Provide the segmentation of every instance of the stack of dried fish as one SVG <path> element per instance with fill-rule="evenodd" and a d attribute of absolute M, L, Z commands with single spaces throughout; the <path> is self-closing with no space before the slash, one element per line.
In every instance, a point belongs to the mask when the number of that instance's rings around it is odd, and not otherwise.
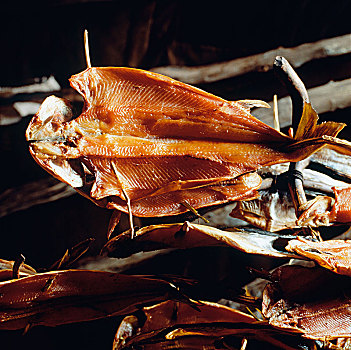
<path fill-rule="evenodd" d="M 198 89 L 158 74 L 130 68 L 89 68 L 71 78 L 70 83 L 85 99 L 84 111 L 76 118 L 68 101 L 52 96 L 45 100 L 29 125 L 26 134 L 34 160 L 48 172 L 100 206 L 116 210 L 108 231 L 112 233 L 118 222 L 121 210 L 129 214 L 131 229 L 110 239 L 102 249 L 102 255 L 121 258 L 140 252 L 168 249 L 185 249 L 197 247 L 227 248 L 271 258 L 309 260 L 321 265 L 317 267 L 282 266 L 271 272 L 256 272 L 269 281 L 259 297 L 245 294 L 239 285 L 235 289 L 181 276 L 140 276 L 88 270 L 67 270 L 67 262 L 80 256 L 86 251 L 84 243 L 69 252 L 46 272 L 38 273 L 30 267 L 4 262 L 4 278 L 0 285 L 0 329 L 27 329 L 36 325 L 53 326 L 120 315 L 125 316 L 116 333 L 113 349 L 227 349 L 246 348 L 247 339 L 285 349 L 337 346 L 347 348 L 351 334 L 351 319 L 349 315 L 350 242 L 340 240 L 318 241 L 320 226 L 351 223 L 351 191 L 349 169 L 334 167 L 333 171 L 343 173 L 337 180 L 326 180 L 324 186 L 317 186 L 310 169 L 303 167 L 301 161 L 309 157 L 309 164 L 320 164 L 329 169 L 328 157 L 333 153 L 348 160 L 351 154 L 351 143 L 336 137 L 345 124 L 330 122 L 317 124 L 318 116 L 307 100 L 301 106 L 302 117 L 295 129 L 287 135 L 268 126 L 250 114 L 250 107 L 267 107 L 264 102 L 255 100 L 227 101 Z M 135 230 L 132 218 L 170 216 L 190 211 L 198 215 L 197 209 L 234 201 L 236 205 L 231 215 L 252 224 L 242 228 L 221 229 L 187 222 L 148 226 Z M 307 198 L 297 206 L 292 196 L 301 194 L 301 187 L 295 186 L 302 175 L 309 180 Z M 222 297 L 248 306 L 245 313 L 217 303 Z M 287 161 L 300 166 L 279 171 Z"/>

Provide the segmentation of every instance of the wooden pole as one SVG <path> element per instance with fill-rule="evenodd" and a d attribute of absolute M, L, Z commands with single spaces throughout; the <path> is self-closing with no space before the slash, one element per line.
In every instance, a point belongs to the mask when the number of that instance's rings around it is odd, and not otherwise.
<path fill-rule="evenodd" d="M 291 48 L 279 48 L 254 55 L 218 63 L 194 67 L 180 66 L 166 66 L 153 68 L 152 71 L 169 76 L 180 81 L 191 84 L 198 84 L 209 83 L 242 75 L 254 71 L 259 71 L 266 72 L 272 68 L 271 63 L 277 56 L 281 56 L 286 57 L 295 68 L 299 67 L 308 62 L 317 59 L 342 55 L 351 53 L 351 34 L 347 34 L 342 36 L 326 39 L 311 43 L 307 43 Z"/>

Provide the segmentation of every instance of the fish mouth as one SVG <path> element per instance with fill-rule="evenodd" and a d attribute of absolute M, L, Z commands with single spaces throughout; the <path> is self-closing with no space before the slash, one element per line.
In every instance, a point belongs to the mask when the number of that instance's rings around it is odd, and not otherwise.
<path fill-rule="evenodd" d="M 26 131 L 26 137 L 27 141 L 63 141 L 65 138 L 65 132 L 67 128 L 67 123 L 73 119 L 74 115 L 72 105 L 68 100 L 52 95 L 46 98 L 31 121 Z"/>
<path fill-rule="evenodd" d="M 67 100 L 52 95 L 46 98 L 31 121 L 26 131 L 26 138 L 29 143 L 29 150 L 35 161 L 53 176 L 73 187 L 82 187 L 84 184 L 84 173 L 78 160 L 79 153 L 69 135 L 71 126 L 69 122 L 73 119 L 74 115 L 71 103 Z"/>

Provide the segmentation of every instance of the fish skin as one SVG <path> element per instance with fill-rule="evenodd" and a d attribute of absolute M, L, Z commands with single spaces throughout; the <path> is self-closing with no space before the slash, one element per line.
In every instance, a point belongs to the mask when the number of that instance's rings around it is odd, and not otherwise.
<path fill-rule="evenodd" d="M 101 251 L 101 255 L 105 255 L 110 257 L 123 258 L 141 251 L 145 252 L 160 249 L 174 248 L 179 249 L 187 249 L 197 247 L 230 247 L 244 252 L 250 254 L 256 254 L 278 258 L 293 258 L 297 256 L 274 247 L 275 243 L 279 241 L 292 239 L 292 236 L 282 236 L 271 234 L 241 230 L 227 231 L 204 225 L 200 225 L 187 222 L 186 223 L 176 224 L 153 225 L 144 227 L 136 231 L 132 239 L 130 230 L 122 233 L 114 237 L 105 244 Z"/>
<path fill-rule="evenodd" d="M 300 331 L 304 332 L 303 338 L 304 337 L 309 339 L 322 340 L 326 338 L 331 339 L 335 339 L 341 337 L 351 337 L 351 313 L 350 315 L 351 302 L 349 298 L 341 298 L 326 301 L 293 306 L 289 310 L 270 318 L 269 322 L 271 325 L 280 329 L 293 332 Z"/>
<path fill-rule="evenodd" d="M 286 247 L 286 251 L 294 252 L 300 255 L 308 258 L 314 261 L 320 265 L 336 273 L 344 275 L 351 276 L 351 240 L 330 240 L 319 242 L 312 242 L 301 237 L 290 241 Z"/>
<path fill-rule="evenodd" d="M 145 307 L 141 310 L 145 315 L 145 322 L 142 324 L 132 316 L 128 316 L 123 319 L 116 333 L 113 348 L 115 350 L 136 346 L 141 341 L 143 347 L 146 340 L 156 340 L 150 342 L 153 346 L 157 348 L 157 343 L 166 341 L 168 333 L 176 329 L 177 325 L 198 327 L 198 330 L 203 331 L 207 325 L 209 333 L 200 334 L 199 345 L 198 349 L 214 349 L 215 347 L 202 345 L 203 342 L 202 335 L 208 343 L 210 336 L 216 336 L 210 333 L 210 324 L 216 329 L 216 323 L 223 322 L 227 322 L 231 327 L 235 329 L 236 324 L 248 324 L 254 324 L 257 320 L 250 315 L 219 304 L 205 301 L 201 301 L 196 305 L 199 310 L 194 310 L 194 308 L 184 303 L 179 303 L 171 301 L 167 301 L 150 307 Z M 187 347 L 179 347 L 182 349 L 190 349 Z M 211 340 L 212 343 L 216 338 Z"/>
<path fill-rule="evenodd" d="M 221 183 L 217 184 L 183 190 L 172 191 L 158 195 L 146 197 L 139 200 L 135 200 L 131 204 L 133 214 L 140 217 L 161 216 L 180 214 L 188 211 L 187 207 L 181 204 L 185 202 L 194 208 L 200 208 L 219 204 L 231 200 L 248 200 L 256 198 L 258 194 L 256 190 L 261 185 L 261 179 L 256 173 L 249 173 L 229 181 L 227 185 Z M 127 212 L 127 207 L 125 201 L 121 200 L 116 196 L 105 206 L 110 209 L 116 209 Z M 251 180 L 247 181 L 248 177 Z"/>
<path fill-rule="evenodd" d="M 155 278 L 145 276 L 131 276 L 101 271 L 81 270 L 61 270 L 61 271 L 41 273 L 31 276 L 0 282 L 0 328 L 9 330 L 25 328 L 29 324 L 33 326 L 37 325 L 54 326 L 103 318 L 116 315 L 123 315 L 137 311 L 139 306 L 151 303 L 157 303 L 171 298 L 180 299 L 185 298 L 179 293 L 168 282 Z"/>
<path fill-rule="evenodd" d="M 297 147 L 293 139 L 272 128 L 250 115 L 249 109 L 239 102 L 228 101 L 199 89 L 158 74 L 132 68 L 94 67 L 72 76 L 69 83 L 84 97 L 85 104 L 81 115 L 74 119 L 72 110 L 68 101 L 52 96 L 45 100 L 27 128 L 26 137 L 30 144 L 30 152 L 39 165 L 58 179 L 72 186 L 80 193 L 100 206 L 117 209 L 127 212 L 124 193 L 128 195 L 131 202 L 134 216 L 151 216 L 174 215 L 185 211 L 172 197 L 188 198 L 192 195 L 201 196 L 202 187 L 205 200 L 194 200 L 192 205 L 195 209 L 246 197 L 251 191 L 250 199 L 255 197 L 255 191 L 259 186 L 257 181 L 253 181 L 249 192 L 248 183 L 234 195 L 233 188 L 226 195 L 223 188 L 213 197 L 213 186 L 254 171 L 263 166 L 302 159 L 323 146 L 325 141 L 311 142 L 305 146 L 303 139 Z M 82 165 L 88 168 L 95 179 L 95 183 L 87 185 Z M 149 171 L 151 164 L 155 174 Z"/>
<path fill-rule="evenodd" d="M 351 223 L 351 185 L 350 187 L 342 188 L 333 188 L 335 195 L 335 203 L 330 213 L 331 221 L 338 222 L 347 223 Z"/>
<path fill-rule="evenodd" d="M 336 223 L 351 223 L 351 186 L 341 188 L 337 187 L 331 187 L 335 195 L 335 201 L 332 197 L 324 196 L 318 196 L 304 204 L 300 209 L 303 211 L 297 222 L 298 225 L 330 225 Z"/>
<path fill-rule="evenodd" d="M 304 338 L 317 340 L 334 339 L 341 337 L 351 337 L 351 315 L 350 310 L 351 304 L 351 300 L 349 296 L 350 287 L 350 283 L 347 277 L 334 274 L 331 272 L 320 267 L 309 268 L 295 265 L 286 265 L 276 268 L 271 275 L 271 280 L 265 288 L 263 293 L 262 312 L 265 317 L 269 319 L 269 323 L 276 329 L 294 333 L 301 332 Z"/>

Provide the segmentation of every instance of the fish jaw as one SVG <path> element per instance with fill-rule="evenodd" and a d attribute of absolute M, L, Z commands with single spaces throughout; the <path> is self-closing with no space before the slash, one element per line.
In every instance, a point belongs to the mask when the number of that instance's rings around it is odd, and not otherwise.
<path fill-rule="evenodd" d="M 44 101 L 36 114 L 30 123 L 26 131 L 26 139 L 31 142 L 29 148 L 31 154 L 37 163 L 53 176 L 73 187 L 82 187 L 84 183 L 82 171 L 77 171 L 78 167 L 72 167 L 72 159 L 78 158 L 79 154 L 75 147 L 71 147 L 74 143 L 72 137 L 69 137 L 72 125 L 68 122 L 73 118 L 73 111 L 69 101 L 55 96 L 48 96 Z"/>
<path fill-rule="evenodd" d="M 31 121 L 26 131 L 26 137 L 27 141 L 57 140 L 63 140 L 65 132 L 65 124 L 73 118 L 73 112 L 72 107 L 69 101 L 52 95 L 46 98 L 43 102 L 38 111 Z"/>

